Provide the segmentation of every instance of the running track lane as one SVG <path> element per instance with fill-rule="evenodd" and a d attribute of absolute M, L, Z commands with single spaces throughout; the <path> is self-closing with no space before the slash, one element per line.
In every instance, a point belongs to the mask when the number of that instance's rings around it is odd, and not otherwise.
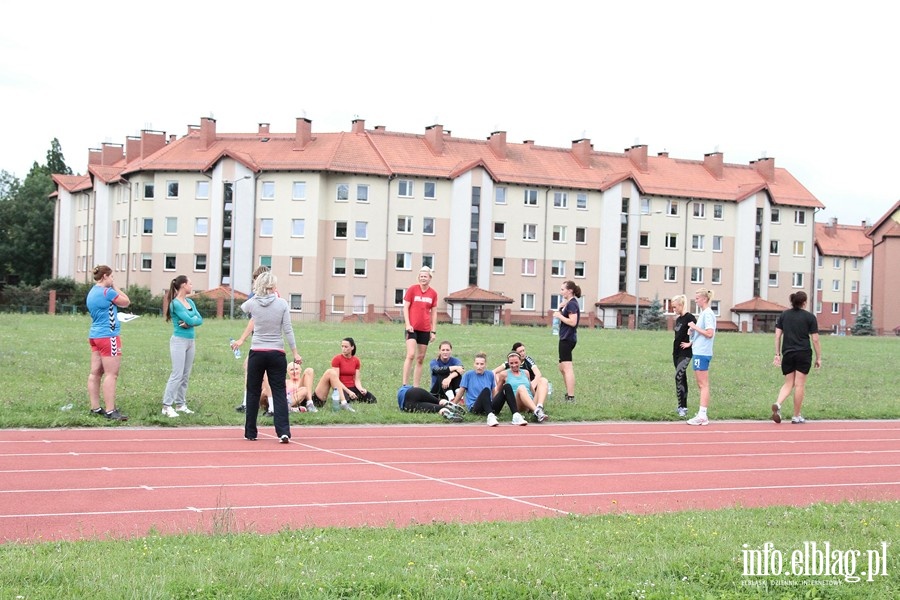
<path fill-rule="evenodd" d="M 163 533 L 234 531 L 274 532 L 285 527 L 382 526 L 437 522 L 472 522 L 614 512 L 642 513 L 741 506 L 798 505 L 822 502 L 900 500 L 900 421 L 818 421 L 795 427 L 788 423 L 717 421 L 707 427 L 687 427 L 683 422 L 542 424 L 488 428 L 481 424 L 401 426 L 294 426 L 291 444 L 279 444 L 270 428 L 262 427 L 259 441 L 244 441 L 241 427 L 2 430 L 0 438 L 0 541 L 37 541 L 145 536 L 151 529 Z"/>

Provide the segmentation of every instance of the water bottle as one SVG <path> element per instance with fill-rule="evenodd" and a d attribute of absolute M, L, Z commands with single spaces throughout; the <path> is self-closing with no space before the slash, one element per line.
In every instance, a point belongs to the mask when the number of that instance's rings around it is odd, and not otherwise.
<path fill-rule="evenodd" d="M 554 317 L 552 323 L 552 335 L 559 335 L 560 323 L 560 321 L 558 317 Z"/>
<path fill-rule="evenodd" d="M 341 405 L 340 396 L 338 390 L 335 388 L 332 393 L 332 411 L 338 411 L 341 409 Z"/>
<path fill-rule="evenodd" d="M 552 381 L 548 381 L 548 389 L 547 394 L 548 396 L 552 395 L 553 391 L 553 386 Z"/>
<path fill-rule="evenodd" d="M 61 411 L 66 412 L 72 410 L 73 406 L 73 403 L 69 403 L 65 405 L 63 405 L 60 409 Z"/>
<path fill-rule="evenodd" d="M 241 352 L 240 347 L 234 347 L 233 350 L 234 358 L 238 361 L 241 357 Z M 236 342 L 235 341 L 232 337 L 230 340 L 230 346 L 234 344 Z"/>

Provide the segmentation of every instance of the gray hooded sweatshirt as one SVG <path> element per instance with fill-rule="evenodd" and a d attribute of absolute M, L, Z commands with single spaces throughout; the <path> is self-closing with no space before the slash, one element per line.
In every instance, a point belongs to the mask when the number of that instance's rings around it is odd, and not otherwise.
<path fill-rule="evenodd" d="M 292 351 L 296 349 L 296 343 L 290 317 L 289 305 L 285 300 L 274 294 L 264 296 L 253 296 L 241 305 L 241 310 L 253 318 L 254 328 L 251 343 L 251 350 L 270 351 L 274 350 L 284 352 L 284 339 L 286 339 Z"/>

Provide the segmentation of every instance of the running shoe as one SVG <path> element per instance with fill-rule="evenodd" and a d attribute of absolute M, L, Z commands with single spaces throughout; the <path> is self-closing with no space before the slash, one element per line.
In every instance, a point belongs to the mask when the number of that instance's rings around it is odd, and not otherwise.
<path fill-rule="evenodd" d="M 706 415 L 702 415 L 698 413 L 696 416 L 685 422 L 689 425 L 698 426 L 705 426 L 709 425 L 709 420 Z"/>
<path fill-rule="evenodd" d="M 772 411 L 771 419 L 777 424 L 781 422 L 782 420 L 780 409 L 780 407 L 777 403 L 773 403 L 771 407 Z"/>
<path fill-rule="evenodd" d="M 247 412 L 246 411 L 246 406 L 243 404 L 242 404 L 235 407 L 236 412 L 243 413 Z"/>
<path fill-rule="evenodd" d="M 179 416 L 175 409 L 172 406 L 164 405 L 161 412 L 162 415 L 172 418 L 178 417 Z"/>
<path fill-rule="evenodd" d="M 177 406 L 175 410 L 184 414 L 194 414 L 194 411 L 188 408 L 187 405 L 179 405 L 181 406 Z"/>
<path fill-rule="evenodd" d="M 489 413 L 486 422 L 489 427 L 495 427 L 499 425 L 499 422 L 497 418 L 493 413 Z"/>
<path fill-rule="evenodd" d="M 119 421 L 127 421 L 128 417 L 120 413 L 117 408 L 114 408 L 113 411 L 108 412 L 104 412 L 104 415 L 107 419 Z"/>
<path fill-rule="evenodd" d="M 311 399 L 306 402 L 306 408 L 307 412 L 311 413 L 315 413 L 318 412 L 318 408 L 317 408 L 314 403 Z"/>
<path fill-rule="evenodd" d="M 447 408 L 443 408 L 439 413 L 447 420 L 451 422 L 463 422 L 463 417 L 456 413 L 451 411 Z"/>
<path fill-rule="evenodd" d="M 447 402 L 444 407 L 450 411 L 455 414 L 461 415 L 465 415 L 466 411 L 465 407 L 461 405 L 454 402 Z"/>
<path fill-rule="evenodd" d="M 349 403 L 345 402 L 340 405 L 341 410 L 344 410 L 353 413 L 357 412 Z"/>
<path fill-rule="evenodd" d="M 803 416 L 799 415 L 792 417 L 791 422 L 793 424 L 802 424 L 806 423 L 806 421 Z"/>
<path fill-rule="evenodd" d="M 280 436 L 280 443 L 285 444 L 289 443 L 291 437 L 286 434 L 284 434 Z"/>
<path fill-rule="evenodd" d="M 104 409 L 101 407 L 99 407 L 95 409 L 91 409 L 90 412 L 92 415 L 99 416 L 104 416 Z"/>
<path fill-rule="evenodd" d="M 511 424 L 519 426 L 526 426 L 527 422 L 519 412 L 515 412 L 511 420 Z"/>
<path fill-rule="evenodd" d="M 537 406 L 534 412 L 536 418 L 538 423 L 544 422 L 548 418 L 541 406 Z"/>
<path fill-rule="evenodd" d="M 677 413 L 679 417 L 686 417 L 688 411 L 686 407 L 678 407 L 677 409 Z"/>

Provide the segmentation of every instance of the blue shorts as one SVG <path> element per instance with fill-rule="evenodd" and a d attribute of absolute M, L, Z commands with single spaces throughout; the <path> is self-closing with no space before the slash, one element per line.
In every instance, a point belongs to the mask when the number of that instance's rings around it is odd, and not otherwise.
<path fill-rule="evenodd" d="M 692 360 L 693 370 L 696 371 L 708 371 L 709 367 L 712 357 L 710 356 L 694 355 Z"/>

